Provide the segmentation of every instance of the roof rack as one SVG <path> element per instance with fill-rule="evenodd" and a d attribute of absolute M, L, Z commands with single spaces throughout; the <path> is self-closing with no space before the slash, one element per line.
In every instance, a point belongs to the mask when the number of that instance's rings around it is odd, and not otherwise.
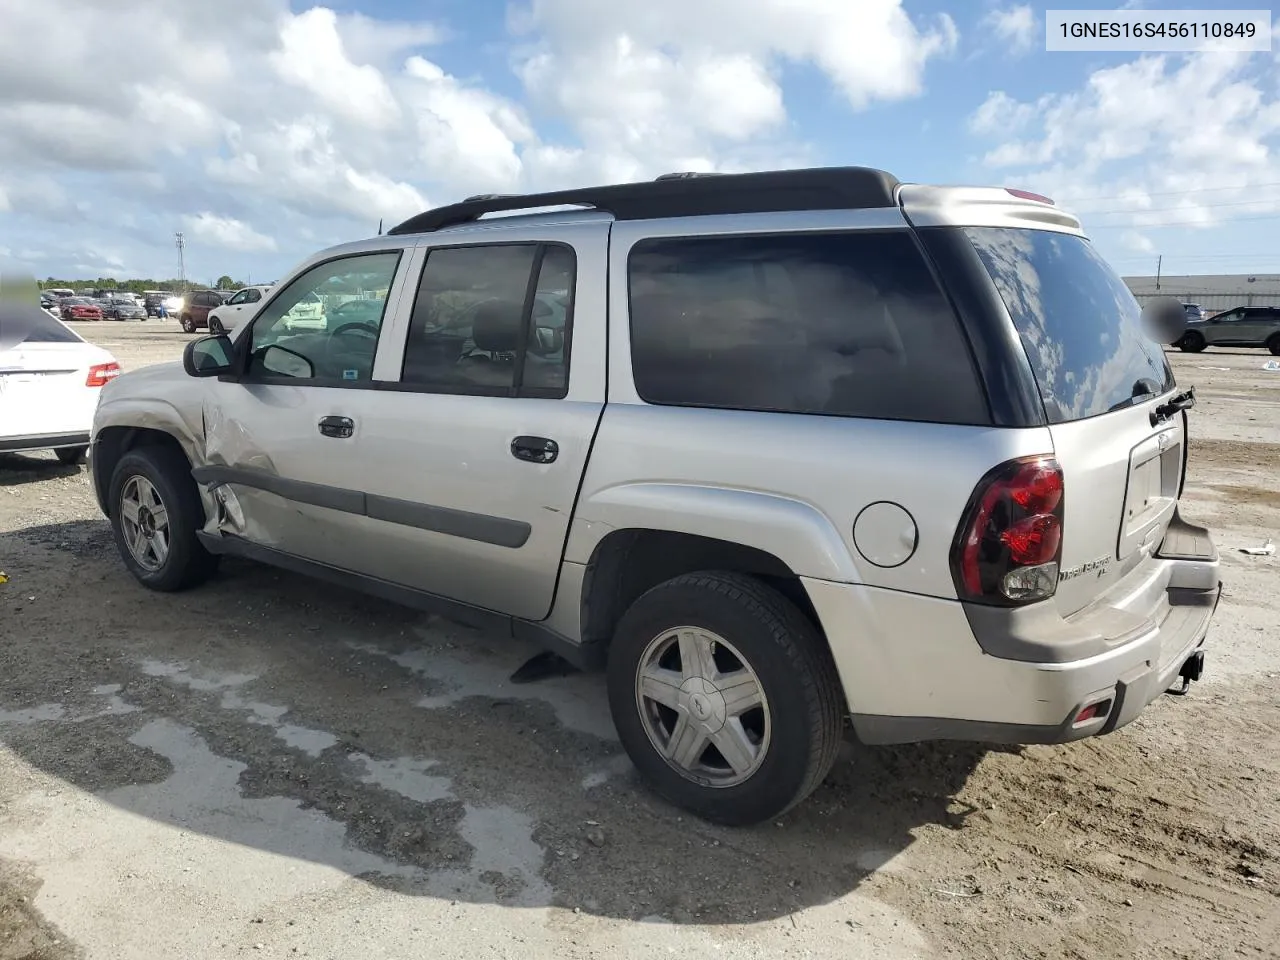
<path fill-rule="evenodd" d="M 881 170 L 861 167 L 835 167 L 733 174 L 695 175 L 684 174 L 664 175 L 653 181 L 592 187 L 525 195 L 482 195 L 416 215 L 387 231 L 388 236 L 430 232 L 479 220 L 485 214 L 559 206 L 579 206 L 610 214 L 617 220 L 630 220 L 746 213 L 761 213 L 809 210 L 882 208 L 894 206 L 898 178 Z"/>

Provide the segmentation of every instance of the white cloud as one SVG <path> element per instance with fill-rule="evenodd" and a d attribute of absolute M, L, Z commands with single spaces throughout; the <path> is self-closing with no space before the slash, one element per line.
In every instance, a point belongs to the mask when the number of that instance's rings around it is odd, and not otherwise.
<path fill-rule="evenodd" d="M 172 231 L 183 227 L 203 241 L 188 252 L 192 274 L 225 271 L 199 258 L 270 253 L 274 241 L 281 258 L 304 255 L 316 240 L 361 232 L 466 194 L 646 178 L 667 170 L 736 170 L 803 165 L 824 160 L 794 127 L 783 79 L 800 66 L 826 82 L 844 115 L 877 104 L 901 102 L 923 94 L 928 64 L 955 51 L 959 35 L 949 16 L 909 16 L 902 0 L 658 0 L 607 5 L 596 0 L 520 0 L 506 47 L 428 20 L 392 20 L 281 0 L 137 0 L 125 5 L 104 0 L 0 0 L 0 168 L 4 177 L 0 231 L 29 230 L 32 243 L 81 266 L 113 267 L 85 251 L 120 244 L 120 263 L 170 270 Z M 125 52 L 100 69 L 67 69 L 67 63 L 101 64 L 112 49 Z M 75 221 L 75 245 L 55 235 Z"/>
<path fill-rule="evenodd" d="M 1274 77 L 1260 58 L 1237 54 L 1205 53 L 1182 57 L 1146 56 L 1092 73 L 1081 90 L 1022 102 L 1001 91 L 993 92 L 969 119 L 969 130 L 989 144 L 983 162 L 990 167 L 1018 174 L 1019 180 L 1081 210 L 1088 225 L 1133 228 L 1209 226 L 1231 218 L 1263 215 L 1280 211 L 1280 197 L 1274 189 L 1260 192 L 1253 186 L 1280 182 L 1280 109 Z"/>
<path fill-rule="evenodd" d="M 1154 242 L 1147 236 L 1137 231 L 1127 230 L 1120 236 L 1120 241 L 1129 250 L 1145 254 L 1153 253 L 1157 250 Z"/>
<path fill-rule="evenodd" d="M 366 125 L 376 130 L 384 130 L 400 120 L 400 109 L 382 73 L 375 66 L 354 64 L 348 58 L 337 27 L 338 17 L 332 10 L 317 7 L 296 16 L 287 14 L 283 17 L 280 34 L 282 48 L 269 54 L 269 60 L 281 78 L 312 93 L 320 105 L 328 108 L 341 118 L 357 125 Z"/>
<path fill-rule="evenodd" d="M 217 246 L 233 250 L 248 252 L 273 251 L 277 249 L 277 244 L 274 239 L 256 231 L 249 225 L 241 220 L 220 216 L 206 211 L 197 215 L 184 218 L 186 228 L 193 238 Z"/>
<path fill-rule="evenodd" d="M 603 4 L 593 0 L 534 0 L 512 17 L 515 30 L 542 35 L 516 56 L 516 66 L 535 105 L 569 119 L 601 177 L 630 176 L 676 169 L 680 158 L 708 157 L 718 170 L 733 163 L 749 143 L 766 141 L 786 131 L 787 117 L 778 73 L 786 64 L 807 63 L 816 66 L 852 109 L 920 95 L 927 61 L 955 50 L 958 36 L 954 22 L 943 14 L 927 25 L 911 20 L 898 0 L 803 0 L 698 0 L 650 0 L 646 3 Z M 538 172 L 581 171 L 583 154 L 555 149 L 534 156 Z"/>
<path fill-rule="evenodd" d="M 1003 8 L 992 9 L 983 19 L 983 26 L 992 33 L 1004 49 L 1016 55 L 1021 55 L 1030 52 L 1036 42 L 1038 21 L 1031 5 L 1021 4 Z"/>

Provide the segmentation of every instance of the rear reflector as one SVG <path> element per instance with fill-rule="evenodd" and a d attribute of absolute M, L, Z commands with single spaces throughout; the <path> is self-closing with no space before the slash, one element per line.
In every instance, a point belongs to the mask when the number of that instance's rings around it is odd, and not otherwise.
<path fill-rule="evenodd" d="M 1111 700 L 1105 700 L 1085 707 L 1079 711 L 1072 724 L 1079 724 L 1083 723 L 1106 716 L 1109 712 L 1111 707 Z"/>
<path fill-rule="evenodd" d="M 86 387 L 101 387 L 122 373 L 117 362 L 105 363 L 91 366 L 85 383 Z"/>

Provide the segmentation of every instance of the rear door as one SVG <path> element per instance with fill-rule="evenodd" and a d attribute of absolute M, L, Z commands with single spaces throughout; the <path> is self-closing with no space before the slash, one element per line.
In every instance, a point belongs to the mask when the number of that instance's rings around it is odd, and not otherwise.
<path fill-rule="evenodd" d="M 1055 599 L 1064 616 L 1086 606 L 1157 549 L 1173 514 L 1178 494 L 1185 437 L 1181 415 L 1157 420 L 1152 413 L 1176 392 L 1174 378 L 1161 346 L 1144 334 L 1139 306 L 1121 279 L 1084 237 L 1041 230 L 998 228 L 965 229 L 1004 298 L 1032 366 L 1045 407 L 1055 454 L 1064 472 L 1065 488 L 1061 578 Z"/>
<path fill-rule="evenodd" d="M 363 556 L 362 572 L 465 603 L 527 619 L 542 619 L 550 612 L 574 504 L 605 400 L 605 305 L 609 222 L 504 229 L 499 243 L 488 230 L 458 231 L 433 241 L 416 284 L 406 289 L 405 300 L 413 298 L 403 359 L 395 388 L 379 391 L 368 427 L 360 433 L 357 448 L 367 493 L 366 508 L 380 548 Z"/>

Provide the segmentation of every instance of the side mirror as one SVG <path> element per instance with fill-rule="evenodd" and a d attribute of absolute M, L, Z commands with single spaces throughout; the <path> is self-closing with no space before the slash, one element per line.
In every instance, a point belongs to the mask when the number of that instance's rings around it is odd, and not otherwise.
<path fill-rule="evenodd" d="M 189 342 L 184 349 L 183 358 L 184 369 L 190 377 L 217 377 L 231 372 L 234 364 L 234 349 L 231 339 L 225 335 L 216 335 L 203 337 Z"/>
<path fill-rule="evenodd" d="M 1171 297 L 1161 297 L 1149 300 L 1142 310 L 1142 324 L 1148 336 L 1158 343 L 1170 345 L 1178 343 L 1184 335 L 1187 323 L 1185 309 L 1180 301 Z"/>

